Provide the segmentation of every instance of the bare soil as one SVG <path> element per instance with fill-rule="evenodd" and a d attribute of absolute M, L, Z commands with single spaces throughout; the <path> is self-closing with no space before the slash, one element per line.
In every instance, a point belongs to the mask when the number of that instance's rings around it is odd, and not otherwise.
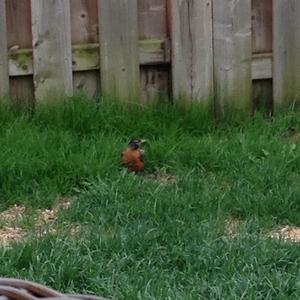
<path fill-rule="evenodd" d="M 17 223 L 23 219 L 26 215 L 26 208 L 22 206 L 15 205 L 0 213 L 0 222 L 3 226 L 0 229 L 0 247 L 7 247 L 13 242 L 21 241 L 25 236 L 27 232 L 23 229 Z M 53 209 L 41 209 L 37 210 L 37 214 L 35 218 L 35 229 L 38 234 L 56 233 L 56 229 L 52 226 L 57 219 L 59 211 L 69 208 L 71 204 L 71 199 L 67 198 L 60 198 L 57 202 Z M 77 231 L 74 228 L 73 231 Z"/>

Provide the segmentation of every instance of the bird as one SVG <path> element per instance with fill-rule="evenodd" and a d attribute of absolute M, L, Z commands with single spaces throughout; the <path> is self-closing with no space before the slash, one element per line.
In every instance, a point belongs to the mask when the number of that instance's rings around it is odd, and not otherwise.
<path fill-rule="evenodd" d="M 141 150 L 141 145 L 145 143 L 147 141 L 139 138 L 133 138 L 129 143 L 126 149 L 123 151 L 121 156 L 122 160 L 122 165 L 127 168 L 129 172 L 134 172 L 137 174 L 144 169 L 145 163 L 144 165 L 143 155 L 144 153 L 142 149 Z"/>

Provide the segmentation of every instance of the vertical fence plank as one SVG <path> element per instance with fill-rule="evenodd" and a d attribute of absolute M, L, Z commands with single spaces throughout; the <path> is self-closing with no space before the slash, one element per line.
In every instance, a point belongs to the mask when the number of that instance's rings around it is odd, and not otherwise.
<path fill-rule="evenodd" d="M 138 3 L 139 40 L 165 40 L 164 48 L 167 52 L 169 49 L 169 39 L 167 29 L 167 0 L 139 0 Z M 140 70 L 141 102 L 148 102 L 161 98 L 166 98 L 169 96 L 170 80 L 170 74 L 169 65 L 149 65 L 145 66 L 141 66 Z"/>
<path fill-rule="evenodd" d="M 70 7 L 69 0 L 31 0 L 32 18 L 33 49 L 34 61 L 34 75 L 35 95 L 37 100 L 46 99 L 54 93 L 61 93 L 72 94 L 72 57 L 71 48 L 70 25 Z"/>
<path fill-rule="evenodd" d="M 79 44 L 98 43 L 99 39 L 98 24 L 99 26 L 98 17 L 98 0 L 70 0 L 71 12 L 71 39 L 73 45 Z M 73 87 L 75 92 L 84 91 L 87 95 L 91 97 L 95 97 L 99 94 L 100 86 L 100 81 L 99 72 L 93 70 L 91 71 L 85 71 L 73 72 Z"/>
<path fill-rule="evenodd" d="M 251 58 L 252 54 L 251 39 L 251 0 L 213 0 L 214 59 L 215 97 L 216 112 L 223 114 L 226 108 L 238 110 L 250 110 L 251 106 L 251 89 L 252 85 L 251 70 Z"/>
<path fill-rule="evenodd" d="M 300 103 L 300 21 L 300 0 L 273 0 L 273 63 L 274 101 L 275 107 L 287 106 Z"/>
<path fill-rule="evenodd" d="M 252 53 L 268 53 L 272 52 L 272 0 L 252 0 Z"/>
<path fill-rule="evenodd" d="M 163 39 L 167 36 L 167 31 L 166 12 L 167 0 L 138 0 L 138 7 L 139 39 L 150 39 L 152 38 L 157 39 Z"/>
<path fill-rule="evenodd" d="M 169 95 L 170 82 L 169 81 L 169 66 L 165 66 L 144 66 L 141 70 L 141 101 L 144 102 L 151 101 L 155 101 L 159 99 L 166 99 Z"/>
<path fill-rule="evenodd" d="M 9 85 L 8 66 L 7 43 L 6 32 L 6 17 L 5 0 L 0 0 L 0 97 L 7 96 L 9 92 Z"/>
<path fill-rule="evenodd" d="M 32 37 L 31 14 L 31 9 L 30 0 L 6 0 L 7 33 L 7 41 L 8 43 L 9 55 L 13 55 L 15 49 L 32 48 Z M 34 97 L 34 93 L 33 76 L 22 76 L 10 77 L 10 95 L 12 100 L 20 104 L 27 104 L 32 105 Z"/>
<path fill-rule="evenodd" d="M 6 0 L 7 21 L 8 37 L 8 47 L 31 48 L 32 46 L 32 39 L 31 16 L 31 9 L 30 0 Z"/>
<path fill-rule="evenodd" d="M 100 53 L 101 71 L 101 90 L 104 95 L 113 95 L 120 99 L 126 100 L 137 99 L 139 96 L 139 67 L 138 44 L 138 17 L 137 0 L 99 0 L 98 4 L 99 10 Z"/>
<path fill-rule="evenodd" d="M 272 54 L 272 31 L 273 26 L 272 21 L 272 0 L 252 0 L 252 51 L 253 55 L 257 55 L 267 53 Z M 252 88 L 253 104 L 254 112 L 258 110 L 263 111 L 270 113 L 273 111 L 273 83 L 271 78 L 265 79 L 254 80 Z"/>
<path fill-rule="evenodd" d="M 194 0 L 170 0 L 171 26 L 172 54 L 172 77 L 173 95 L 175 98 L 180 97 L 188 98 L 190 100 L 198 100 L 207 104 L 212 99 L 213 89 L 213 62 L 212 39 L 212 4 L 211 0 L 204 1 Z"/>
<path fill-rule="evenodd" d="M 71 36 L 72 44 L 92 43 L 96 43 L 99 41 L 98 22 L 98 0 L 70 0 L 71 12 Z"/>

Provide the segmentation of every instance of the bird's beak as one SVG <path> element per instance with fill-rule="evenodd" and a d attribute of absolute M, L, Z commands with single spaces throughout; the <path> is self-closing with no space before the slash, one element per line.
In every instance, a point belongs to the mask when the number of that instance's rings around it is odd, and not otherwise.
<path fill-rule="evenodd" d="M 141 144 L 147 143 L 147 140 L 146 139 L 142 139 L 141 142 Z"/>

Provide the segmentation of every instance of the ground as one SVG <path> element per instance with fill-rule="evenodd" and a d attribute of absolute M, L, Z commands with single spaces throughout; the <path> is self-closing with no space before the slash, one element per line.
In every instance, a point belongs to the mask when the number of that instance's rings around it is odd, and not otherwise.
<path fill-rule="evenodd" d="M 290 134 L 289 127 L 293 127 L 298 135 L 300 114 L 296 112 L 277 113 L 271 120 L 257 114 L 255 118 L 230 116 L 216 122 L 197 106 L 155 105 L 147 107 L 103 102 L 97 105 L 78 96 L 60 107 L 38 107 L 34 114 L 5 107 L 0 108 L 0 187 L 0 276 L 17 277 L 35 281 L 65 292 L 91 293 L 116 299 L 293 299 L 300 297 L 299 274 L 300 259 L 299 244 L 300 187 L 299 183 L 300 157 L 298 137 Z M 140 177 L 129 173 L 120 166 L 120 153 L 132 137 L 146 138 L 149 142 L 145 149 L 146 168 Z"/>

